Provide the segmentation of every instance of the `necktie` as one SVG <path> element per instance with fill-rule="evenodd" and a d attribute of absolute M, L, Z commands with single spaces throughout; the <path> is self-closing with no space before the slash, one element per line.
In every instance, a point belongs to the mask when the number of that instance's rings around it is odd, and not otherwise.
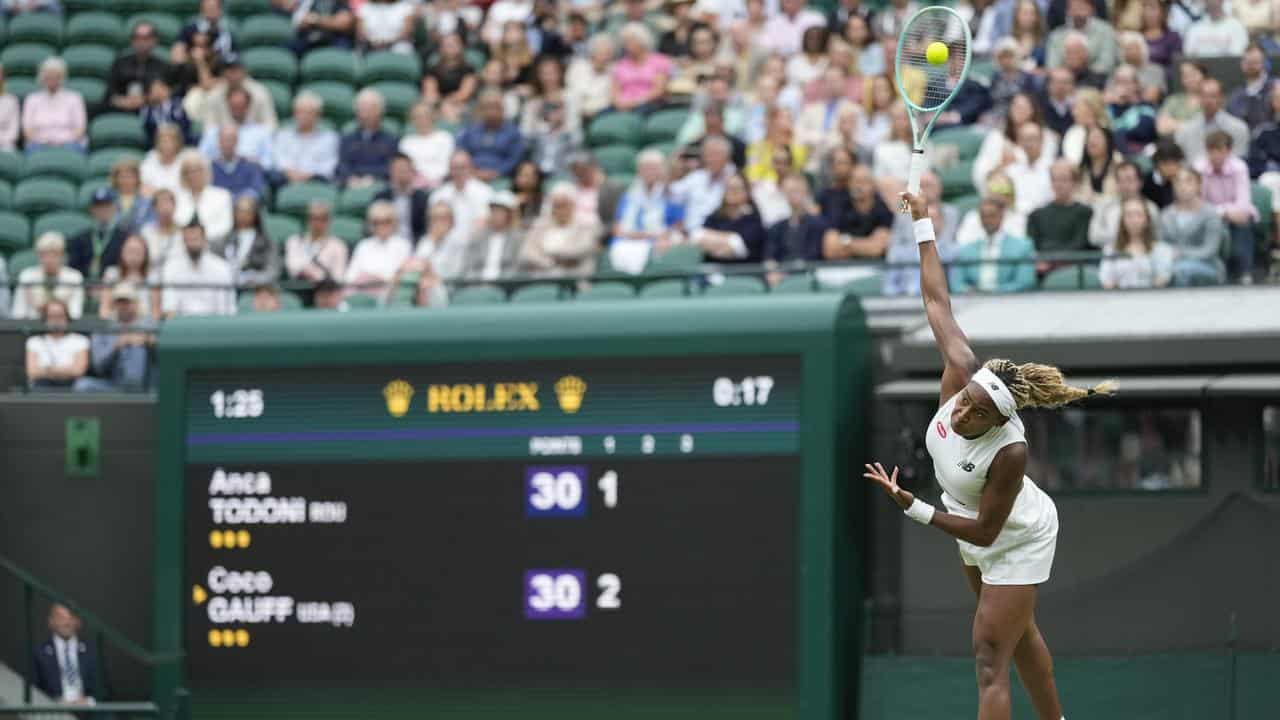
<path fill-rule="evenodd" d="M 80 683 L 78 668 L 76 662 L 76 651 L 73 642 L 68 640 L 63 643 L 64 656 L 63 679 L 65 686 L 73 686 L 78 687 Z"/>

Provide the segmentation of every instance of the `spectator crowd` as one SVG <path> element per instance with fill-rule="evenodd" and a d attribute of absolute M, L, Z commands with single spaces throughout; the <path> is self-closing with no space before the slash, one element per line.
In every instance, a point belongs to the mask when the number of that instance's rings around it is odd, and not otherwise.
<path fill-rule="evenodd" d="M 338 79 L 349 68 L 411 68 L 393 90 L 375 82 L 342 95 L 330 82 L 303 83 L 283 101 L 274 96 L 263 55 L 241 46 L 249 20 L 229 18 L 221 0 L 205 0 L 166 48 L 156 23 L 143 19 L 130 24 L 101 98 L 90 104 L 68 84 L 68 64 L 55 54 L 40 61 L 35 85 L 21 100 L 5 91 L 0 67 L 0 148 L 33 157 L 55 150 L 90 151 L 90 121 L 106 113 L 136 116 L 150 150 L 114 161 L 107 183 L 85 198 L 90 222 L 75 233 L 37 232 L 31 260 L 4 276 L 15 288 L 2 299 L 14 317 L 43 319 L 49 333 L 30 339 L 27 366 L 33 384 L 85 388 L 145 385 L 152 327 L 166 317 L 308 306 L 341 309 L 361 302 L 444 306 L 457 282 L 490 282 L 510 277 L 587 278 L 602 270 L 633 274 L 675 249 L 712 263 L 763 263 L 771 284 L 790 261 L 884 260 L 883 293 L 918 293 L 911 225 L 896 209 L 912 147 L 912 126 L 891 74 L 899 31 L 919 6 L 914 0 L 660 0 L 271 0 L 271 10 L 292 29 L 284 46 L 313 78 Z M 1067 271 L 1063 253 L 1099 253 L 1096 282 L 1107 289 L 1259 282 L 1269 278 L 1280 199 L 1280 92 L 1269 57 L 1280 50 L 1280 8 L 1269 2 L 1239 0 L 962 0 L 954 6 L 971 28 L 974 70 L 936 124 L 923 183 L 954 292 L 1012 292 L 1032 289 Z M 89 312 L 112 324 L 90 339 L 66 332 L 66 325 Z M 23 14 L 61 12 L 53 2 L 6 5 L 11 24 Z M 354 211 L 364 216 L 356 237 L 341 222 Z M 273 221 L 291 211 L 300 217 L 292 226 Z"/>

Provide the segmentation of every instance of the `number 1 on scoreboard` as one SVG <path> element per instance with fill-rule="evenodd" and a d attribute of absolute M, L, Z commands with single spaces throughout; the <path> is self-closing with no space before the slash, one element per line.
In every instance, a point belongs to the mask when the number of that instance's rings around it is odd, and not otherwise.
<path fill-rule="evenodd" d="M 602 493 L 604 506 L 607 508 L 613 508 L 617 506 L 619 489 L 618 488 L 618 475 L 616 471 L 608 470 L 599 480 L 597 486 Z"/>

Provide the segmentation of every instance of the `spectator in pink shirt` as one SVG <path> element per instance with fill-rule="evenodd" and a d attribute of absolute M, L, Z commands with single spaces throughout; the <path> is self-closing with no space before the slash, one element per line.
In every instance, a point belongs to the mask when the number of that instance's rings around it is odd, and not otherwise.
<path fill-rule="evenodd" d="M 85 148 L 86 112 L 82 96 L 64 86 L 68 68 L 62 58 L 50 57 L 39 66 L 39 81 L 44 89 L 28 95 L 23 105 L 22 127 L 27 153 L 49 147 L 68 147 L 81 150 Z"/>
<path fill-rule="evenodd" d="M 661 107 L 666 93 L 666 86 L 674 69 L 672 61 L 666 56 L 653 51 L 653 38 L 649 30 L 641 23 L 629 23 L 619 32 L 624 49 L 624 56 L 613 66 L 612 77 L 613 110 L 648 114 Z"/>
<path fill-rule="evenodd" d="M 1203 178 L 1203 195 L 1205 202 L 1215 210 L 1226 224 L 1231 241 L 1229 269 L 1232 277 L 1242 284 L 1252 284 L 1255 250 L 1254 226 L 1258 219 L 1258 213 L 1252 202 L 1249 175 L 1247 164 L 1232 152 L 1233 141 L 1229 134 L 1221 130 L 1213 130 L 1205 139 L 1206 155 L 1194 165 Z"/>

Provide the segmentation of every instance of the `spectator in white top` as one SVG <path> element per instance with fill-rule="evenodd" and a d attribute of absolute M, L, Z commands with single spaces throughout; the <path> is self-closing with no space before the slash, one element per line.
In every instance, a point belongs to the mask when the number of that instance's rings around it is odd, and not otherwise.
<path fill-rule="evenodd" d="M 811 27 L 825 27 L 826 19 L 816 11 L 808 8 L 806 0 L 779 0 L 779 12 L 765 23 L 763 36 L 758 42 L 772 53 L 788 57 L 800 52 L 804 32 Z"/>
<path fill-rule="evenodd" d="M 144 195 L 149 195 L 163 189 L 177 194 L 181 184 L 180 158 L 184 142 L 181 129 L 177 124 L 167 123 L 158 127 L 155 136 L 153 149 L 146 154 L 141 164 L 140 169 Z"/>
<path fill-rule="evenodd" d="M 1011 180 L 1001 171 L 996 171 L 988 178 L 983 195 L 984 200 L 991 198 L 996 199 L 1002 211 L 1001 232 L 1004 236 L 1026 238 L 1027 216 L 1017 210 L 1017 191 Z M 962 217 L 955 236 L 957 247 L 961 247 L 988 237 L 989 233 L 984 228 L 979 208 L 973 208 Z"/>
<path fill-rule="evenodd" d="M 388 50 L 407 54 L 413 51 L 412 44 L 416 14 L 414 3 L 404 0 L 368 0 L 360 5 L 356 15 L 356 35 L 359 46 L 366 51 Z"/>
<path fill-rule="evenodd" d="M 453 279 L 461 274 L 465 254 L 476 241 L 455 224 L 453 211 L 448 203 L 438 202 L 431 205 L 427 212 L 429 220 L 428 230 L 417 243 L 413 257 L 401 267 L 400 272 L 431 272 L 444 279 Z M 493 208 L 498 197 L 507 191 L 494 194 L 490 204 L 489 224 L 491 229 L 494 222 Z"/>
<path fill-rule="evenodd" d="M 730 161 L 732 146 L 723 137 L 712 137 L 703 142 L 701 150 L 701 167 L 671 185 L 671 193 L 674 200 L 685 206 L 685 227 L 690 232 L 702 227 L 708 217 L 718 209 L 722 203 L 726 180 L 736 174 L 736 168 Z"/>
<path fill-rule="evenodd" d="M 277 131 L 273 141 L 273 159 L 270 167 L 290 183 L 300 183 L 312 180 L 327 181 L 333 177 L 338 162 L 339 138 L 337 132 L 318 126 L 324 101 L 317 95 L 309 91 L 302 91 L 295 96 L 293 103 L 293 124 Z"/>
<path fill-rule="evenodd" d="M 348 286 L 348 292 L 354 294 L 365 294 L 379 298 L 385 295 L 388 285 L 412 252 L 410 241 L 396 234 L 398 220 L 394 204 L 384 201 L 372 203 L 367 213 L 367 221 L 371 235 L 357 244 L 346 271 L 344 280 Z"/>
<path fill-rule="evenodd" d="M 84 102 L 80 94 L 66 88 L 64 84 L 67 74 L 67 65 L 60 57 L 49 57 L 41 63 L 38 77 L 42 89 L 28 95 L 23 103 L 22 132 L 27 153 L 47 147 L 67 147 L 83 150 L 86 144 L 87 117 Z"/>
<path fill-rule="evenodd" d="M 1248 33 L 1244 26 L 1236 17 L 1224 13 L 1225 0 L 1205 0 L 1205 15 L 1190 25 L 1186 31 L 1183 46 L 1185 53 L 1191 57 L 1217 57 L 1242 55 L 1248 43 Z"/>
<path fill-rule="evenodd" d="M 183 227 L 183 252 L 173 252 L 161 270 L 162 298 L 162 313 L 164 317 L 199 315 L 233 315 L 236 311 L 236 299 L 232 269 L 228 263 L 207 250 L 208 244 L 204 228 L 194 220 Z"/>
<path fill-rule="evenodd" d="M 50 300 L 41 308 L 40 317 L 45 326 L 45 334 L 30 336 L 26 342 L 26 373 L 29 386 L 33 389 L 70 389 L 89 369 L 89 340 L 84 335 L 67 332 L 70 318 L 66 304 L 56 298 Z"/>
<path fill-rule="evenodd" d="M 531 17 L 533 9 L 533 3 L 526 0 L 499 0 L 489 6 L 484 25 L 481 30 L 481 37 L 491 50 L 496 50 L 501 41 L 503 29 L 508 22 L 516 22 L 526 26 Z"/>
<path fill-rule="evenodd" d="M 447 131 L 435 128 L 435 109 L 428 103 L 422 102 L 414 105 L 410 110 L 409 117 L 413 130 L 402 137 L 399 144 L 399 150 L 411 159 L 416 175 L 416 185 L 428 189 L 434 189 L 442 183 L 448 174 L 450 158 L 455 146 L 453 135 Z"/>
<path fill-rule="evenodd" d="M 1018 145 L 1022 152 L 1019 159 L 1005 167 L 1004 170 L 1017 189 L 1017 210 L 1026 215 L 1047 204 L 1053 199 L 1053 193 L 1050 172 L 1054 157 L 1043 152 L 1044 148 L 1043 136 L 1047 133 L 1040 124 L 1035 122 L 1026 122 L 1017 131 Z"/>
<path fill-rule="evenodd" d="M 567 66 L 565 87 L 568 95 L 567 106 L 578 110 L 582 116 L 576 120 L 584 126 L 586 121 L 608 107 L 612 100 L 612 81 L 611 68 L 616 52 L 616 47 L 609 35 L 597 34 L 590 40 L 587 57 L 576 58 Z"/>
<path fill-rule="evenodd" d="M 493 191 L 490 186 L 474 177 L 474 167 L 468 152 L 461 150 L 456 150 L 449 161 L 450 173 L 448 181 L 433 192 L 429 200 L 432 205 L 438 202 L 448 203 L 453 210 L 455 224 L 470 237 L 483 230 L 486 220 Z"/>
<path fill-rule="evenodd" d="M 289 237 L 286 244 L 285 266 L 288 278 L 318 283 L 326 281 L 341 281 L 345 276 L 349 253 L 345 243 L 331 233 L 331 206 L 323 201 L 315 200 L 308 205 L 307 224 L 302 234 Z"/>
<path fill-rule="evenodd" d="M 18 276 L 12 311 L 14 319 L 33 319 L 39 316 L 42 307 L 51 299 L 56 299 L 63 303 L 71 319 L 80 318 L 84 301 L 83 278 L 80 272 L 65 265 L 65 238 L 58 232 L 45 232 L 37 241 L 35 246 L 38 257 L 38 264 L 23 270 Z"/>
<path fill-rule="evenodd" d="M 15 150 L 19 136 L 21 110 L 19 100 L 11 93 L 5 91 L 6 74 L 2 64 L 0 66 L 0 151 L 10 151 Z"/>
<path fill-rule="evenodd" d="M 199 222 L 205 235 L 212 241 L 222 241 L 232 229 L 233 217 L 232 197 L 227 190 L 212 185 L 210 181 L 211 174 L 208 161 L 196 151 L 185 151 L 179 163 L 181 174 L 181 184 L 176 195 L 175 218 L 179 225 L 185 226 L 194 221 Z"/>

